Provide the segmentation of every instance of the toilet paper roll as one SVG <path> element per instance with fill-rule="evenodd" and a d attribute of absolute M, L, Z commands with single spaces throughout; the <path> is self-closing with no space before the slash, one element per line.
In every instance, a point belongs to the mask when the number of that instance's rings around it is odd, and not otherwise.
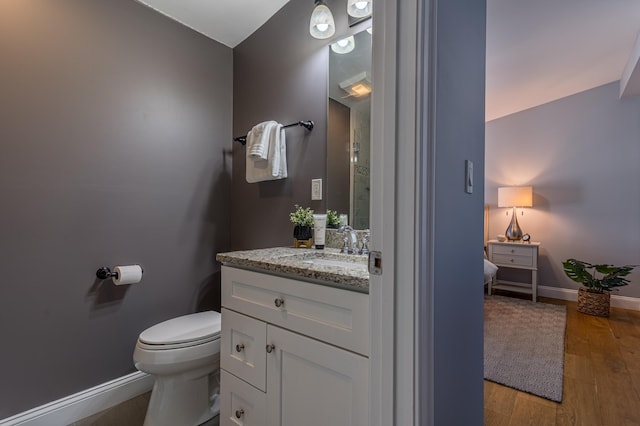
<path fill-rule="evenodd" d="M 141 281 L 142 276 L 143 272 L 142 268 L 138 265 L 129 265 L 125 266 L 116 266 L 114 269 L 114 273 L 117 273 L 117 277 L 113 277 L 113 281 L 115 285 L 121 285 L 137 283 Z"/>

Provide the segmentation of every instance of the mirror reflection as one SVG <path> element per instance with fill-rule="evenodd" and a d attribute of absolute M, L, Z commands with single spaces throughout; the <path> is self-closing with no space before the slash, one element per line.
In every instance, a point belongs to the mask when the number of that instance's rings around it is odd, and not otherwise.
<path fill-rule="evenodd" d="M 350 225 L 356 229 L 369 229 L 370 171 L 370 122 L 371 100 L 371 55 L 372 49 L 371 28 L 359 33 L 337 42 L 329 46 L 328 120 L 327 137 L 327 208 L 348 215 Z"/>

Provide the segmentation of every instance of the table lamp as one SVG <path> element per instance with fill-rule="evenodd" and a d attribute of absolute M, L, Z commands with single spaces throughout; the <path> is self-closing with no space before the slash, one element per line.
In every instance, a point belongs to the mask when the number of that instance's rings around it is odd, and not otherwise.
<path fill-rule="evenodd" d="M 513 209 L 511 221 L 505 233 L 506 238 L 510 241 L 518 241 L 522 239 L 523 234 L 517 220 L 516 207 L 532 207 L 532 186 L 525 186 L 523 187 L 498 187 L 498 207 L 512 207 Z"/>

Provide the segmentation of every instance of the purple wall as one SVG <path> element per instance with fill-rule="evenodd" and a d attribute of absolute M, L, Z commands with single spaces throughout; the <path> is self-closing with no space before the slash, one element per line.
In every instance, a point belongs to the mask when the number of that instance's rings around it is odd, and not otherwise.
<path fill-rule="evenodd" d="M 231 149 L 232 91 L 232 51 L 130 0 L 91 1 L 77 0 L 14 0 L 0 2 L 0 246 L 0 334 L 3 339 L 0 361 L 0 419 L 133 372 L 132 354 L 138 333 L 148 326 L 171 317 L 214 306 L 219 293 L 219 267 L 214 260 L 215 252 L 229 249 L 229 219 L 231 158 L 223 152 Z M 146 271 L 140 284 L 115 288 L 112 283 L 95 281 L 97 267 L 140 262 Z"/>
<path fill-rule="evenodd" d="M 272 18 L 246 40 L 234 49 L 234 94 L 233 123 L 234 135 L 244 135 L 254 125 L 265 120 L 274 120 L 286 124 L 302 120 L 314 120 L 316 127 L 310 134 L 300 126 L 286 130 L 289 175 L 287 179 L 249 184 L 245 180 L 245 148 L 237 142 L 233 148 L 231 242 L 233 250 L 276 246 L 291 246 L 293 239 L 289 214 L 295 204 L 309 206 L 318 212 L 326 210 L 325 199 L 311 202 L 311 179 L 326 177 L 326 146 L 328 51 L 329 40 L 316 40 L 309 35 L 308 27 L 313 5 L 311 1 L 296 0 L 288 3 Z M 333 0 L 326 3 L 335 11 L 336 29 L 334 40 L 349 31 L 345 13 L 337 12 L 344 9 L 344 2 Z"/>

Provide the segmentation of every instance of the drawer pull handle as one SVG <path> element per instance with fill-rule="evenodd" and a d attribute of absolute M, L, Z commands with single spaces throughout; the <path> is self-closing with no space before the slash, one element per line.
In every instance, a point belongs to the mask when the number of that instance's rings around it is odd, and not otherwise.
<path fill-rule="evenodd" d="M 238 344 L 235 346 L 236 352 L 241 352 L 243 351 L 245 347 L 244 344 Z"/>
<path fill-rule="evenodd" d="M 240 410 L 236 410 L 235 413 L 236 418 L 241 419 L 244 414 L 244 410 L 242 409 L 238 409 Z"/>
<path fill-rule="evenodd" d="M 284 303 L 284 299 L 282 298 L 276 298 L 274 302 L 276 307 L 282 307 Z"/>
<path fill-rule="evenodd" d="M 275 345 L 271 344 L 267 344 L 266 347 L 266 352 L 268 353 L 272 353 L 275 348 Z"/>
<path fill-rule="evenodd" d="M 512 262 L 513 264 L 514 260 L 513 258 L 509 260 L 511 261 L 509 262 Z"/>
<path fill-rule="evenodd" d="M 514 249 L 511 249 L 511 253 L 514 253 L 515 252 Z"/>

